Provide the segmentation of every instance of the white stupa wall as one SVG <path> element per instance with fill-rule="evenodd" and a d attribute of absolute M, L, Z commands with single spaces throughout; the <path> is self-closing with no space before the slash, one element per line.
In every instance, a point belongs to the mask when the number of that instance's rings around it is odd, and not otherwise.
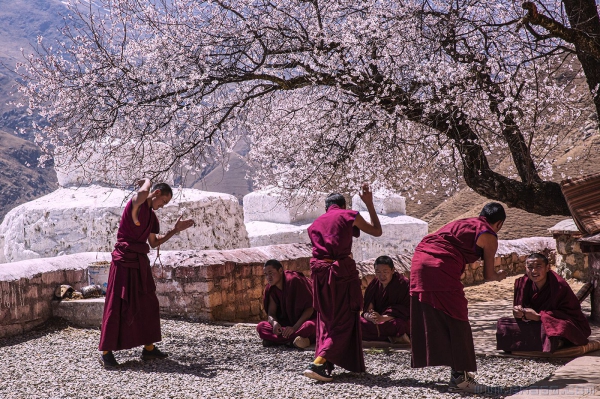
<path fill-rule="evenodd" d="M 279 192 L 275 189 L 256 191 L 248 194 L 243 198 L 244 218 L 244 222 L 247 223 L 256 221 L 289 224 L 307 222 L 311 222 L 319 216 L 325 211 L 324 207 L 325 195 L 313 201 L 308 200 L 304 200 L 299 196 L 290 202 L 285 200 Z"/>
<path fill-rule="evenodd" d="M 259 247 L 263 246 L 284 244 L 305 243 L 310 243 L 310 240 L 308 236 L 307 229 L 310 225 L 310 223 L 301 225 L 285 224 L 268 222 L 254 221 L 246 223 L 246 227 L 248 234 L 251 247 Z"/>
<path fill-rule="evenodd" d="M 354 239 L 353 248 L 353 255 L 355 260 L 360 261 L 375 258 L 381 255 L 412 254 L 416 246 L 428 232 L 428 224 L 418 219 L 405 215 L 405 198 L 396 194 L 386 193 L 374 193 L 374 204 L 383 228 L 383 233 L 381 237 L 373 237 L 362 232 L 360 237 Z M 291 220 L 292 209 L 281 206 L 277 208 L 267 192 L 252 196 L 252 202 L 246 200 L 251 194 L 244 197 L 245 222 L 251 247 L 281 244 L 302 243 L 311 243 L 306 231 L 314 219 L 324 213 L 324 198 L 321 202 L 322 206 L 317 205 L 311 214 L 312 219 L 303 223 L 274 222 L 278 220 Z M 365 220 L 370 220 L 366 207 L 358 195 L 353 197 L 352 208 L 360 211 Z M 258 207 L 259 198 L 272 207 L 270 212 L 254 212 Z M 267 220 L 254 220 L 262 215 Z M 250 217 L 246 213 L 249 209 L 252 213 Z"/>
<path fill-rule="evenodd" d="M 373 202 L 376 213 L 381 215 L 400 214 L 405 215 L 406 213 L 405 197 L 403 197 L 398 194 L 386 192 L 375 192 L 373 195 Z M 363 211 L 367 212 L 367 208 L 359 195 L 354 195 L 352 199 L 352 209 L 362 212 Z"/>
<path fill-rule="evenodd" d="M 360 261 L 375 258 L 382 255 L 394 255 L 403 254 L 412 256 L 414 250 L 423 237 L 428 234 L 428 224 L 421 220 L 409 216 L 397 214 L 395 216 L 393 215 L 378 215 L 383 231 L 382 236 L 376 237 L 361 232 L 360 237 L 354 238 L 353 247 L 353 255 L 355 260 Z M 365 220 L 370 221 L 369 212 L 359 212 Z"/>
<path fill-rule="evenodd" d="M 92 185 L 85 187 L 60 188 L 52 193 L 12 209 L 5 217 L 0 227 L 0 263 L 83 252 L 110 252 L 113 248 L 121 215 L 131 193 L 122 190 Z M 184 219 L 193 218 L 197 225 L 180 233 L 161 246 L 164 250 L 213 249 L 231 249 L 248 247 L 250 244 L 243 220 L 243 211 L 236 198 L 227 194 L 205 192 L 193 189 L 175 190 L 173 199 L 168 205 L 157 211 L 161 233 L 165 233 L 174 226 L 176 220 L 182 213 Z"/>

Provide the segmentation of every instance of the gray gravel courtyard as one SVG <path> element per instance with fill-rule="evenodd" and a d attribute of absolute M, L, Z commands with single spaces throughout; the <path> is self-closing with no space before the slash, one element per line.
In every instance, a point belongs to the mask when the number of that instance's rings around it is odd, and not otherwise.
<path fill-rule="evenodd" d="M 144 362 L 139 358 L 141 349 L 116 352 L 117 360 L 123 365 L 117 370 L 104 370 L 97 361 L 100 330 L 73 328 L 58 320 L 53 320 L 42 328 L 18 337 L 0 339 L 0 398 L 271 398 L 354 398 L 358 397 L 373 398 L 393 397 L 402 398 L 465 398 L 469 395 L 447 393 L 448 368 L 410 369 L 410 352 L 375 349 L 364 350 L 368 373 L 361 375 L 336 369 L 334 373 L 335 381 L 329 385 L 304 378 L 300 373 L 312 359 L 312 352 L 281 347 L 275 348 L 263 348 L 252 326 L 244 325 L 229 326 L 173 320 L 162 320 L 163 342 L 158 346 L 170 354 L 168 360 Z M 501 398 L 549 375 L 566 361 L 522 359 L 490 356 L 478 356 L 478 381 L 490 387 L 485 396 Z"/>

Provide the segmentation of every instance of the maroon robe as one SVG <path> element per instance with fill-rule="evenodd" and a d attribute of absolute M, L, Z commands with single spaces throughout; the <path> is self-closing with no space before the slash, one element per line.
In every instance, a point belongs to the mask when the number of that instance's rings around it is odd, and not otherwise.
<path fill-rule="evenodd" d="M 497 235 L 484 217 L 477 217 L 458 220 L 447 224 L 434 233 L 424 237 L 417 247 L 411 263 L 410 293 L 411 297 L 411 319 L 412 367 L 418 367 L 448 365 L 457 371 L 476 371 L 476 363 L 471 329 L 468 320 L 467 300 L 464 294 L 463 286 L 460 279 L 466 265 L 482 258 L 483 250 L 475 244 L 482 233 Z"/>
<path fill-rule="evenodd" d="M 587 319 L 581 310 L 579 301 L 565 280 L 553 271 L 549 271 L 545 285 L 539 290 L 534 282 L 525 275 L 515 281 L 514 306 L 520 305 L 525 308 L 532 308 L 541 315 L 541 321 L 530 321 L 516 320 L 512 317 L 500 318 L 497 324 L 497 349 L 507 351 L 533 351 L 554 352 L 558 347 L 558 339 L 561 338 L 575 345 L 586 345 L 591 332 Z"/>
<path fill-rule="evenodd" d="M 331 205 L 325 214 L 316 219 L 308 230 L 312 245 L 312 258 L 310 262 L 313 282 L 313 306 L 317 314 L 317 326 L 315 356 L 321 356 L 331 363 L 353 372 L 365 372 L 360 325 L 360 312 L 362 305 L 362 297 L 361 284 L 355 261 L 351 258 L 352 236 L 359 237 L 360 231 L 353 224 L 358 212 L 342 209 L 336 205 Z"/>
<path fill-rule="evenodd" d="M 370 304 L 373 304 L 373 310 L 382 315 L 387 315 L 395 318 L 380 324 L 376 324 L 362 317 L 360 320 L 363 340 L 370 341 L 387 341 L 388 337 L 401 336 L 409 331 L 410 304 L 409 287 L 409 279 L 395 271 L 388 285 L 384 288 L 382 283 L 376 278 L 373 279 L 366 289 L 364 299 L 363 312 L 367 312 Z"/>
<path fill-rule="evenodd" d="M 264 308 L 268 313 L 269 305 L 272 298 L 276 302 L 277 308 L 276 319 L 282 327 L 291 326 L 296 324 L 306 309 L 312 307 L 312 286 L 311 281 L 300 272 L 292 271 L 284 271 L 283 276 L 283 290 L 268 284 L 265 288 L 263 296 L 263 302 Z M 316 327 L 315 322 L 316 315 L 314 311 L 312 316 L 302 324 L 296 332 L 287 338 L 274 334 L 272 327 L 267 321 L 260 322 L 257 326 L 257 331 L 262 339 L 282 344 L 287 343 L 291 343 L 298 336 L 309 338 L 310 342 L 315 342 L 315 331 Z"/>
<path fill-rule="evenodd" d="M 152 274 L 148 256 L 149 248 L 147 241 L 150 233 L 159 234 L 159 222 L 153 210 L 145 200 L 140 206 L 138 217 L 141 226 L 136 226 L 132 219 L 132 201 L 128 201 L 121 218 L 110 268 L 102 323 L 99 350 L 104 351 L 122 350 L 161 341 L 161 335 L 158 300 L 155 292 L 156 287 Z"/>

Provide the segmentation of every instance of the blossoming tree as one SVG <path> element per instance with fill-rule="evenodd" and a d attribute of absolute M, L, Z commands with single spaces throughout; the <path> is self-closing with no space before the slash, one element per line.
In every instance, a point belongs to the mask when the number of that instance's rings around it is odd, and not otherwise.
<path fill-rule="evenodd" d="M 67 163 L 77 162 L 89 170 L 108 170 L 118 177 L 140 172 L 158 176 L 174 169 L 199 170 L 209 161 L 224 158 L 241 136 L 248 136 L 252 143 L 249 157 L 256 167 L 255 184 L 289 189 L 349 191 L 365 179 L 383 188 L 401 189 L 426 183 L 441 190 L 453 189 L 458 177 L 479 194 L 537 214 L 570 214 L 557 183 L 551 180 L 556 147 L 583 116 L 582 100 L 600 107 L 597 93 L 598 65 L 598 13 L 593 0 L 543 1 L 521 5 L 512 1 L 448 0 L 101 0 L 95 3 L 72 3 L 62 42 L 50 45 L 40 39 L 37 52 L 19 68 L 30 109 L 44 117 L 46 123 L 35 126 L 38 140 L 48 155 Z M 576 90 L 576 82 L 586 77 L 590 90 Z M 582 9 L 594 18 L 583 20 Z"/>

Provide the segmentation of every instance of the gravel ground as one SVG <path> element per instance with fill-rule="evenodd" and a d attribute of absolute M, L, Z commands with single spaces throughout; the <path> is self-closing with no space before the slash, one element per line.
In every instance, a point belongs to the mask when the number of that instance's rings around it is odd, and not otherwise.
<path fill-rule="evenodd" d="M 122 365 L 118 370 L 103 370 L 98 361 L 97 347 L 100 330 L 73 328 L 55 319 L 40 329 L 18 337 L 0 339 L 0 398 L 290 398 L 360 398 L 463 398 L 469 395 L 447 393 L 448 368 L 440 367 L 421 369 L 410 369 L 410 352 L 375 349 L 364 350 L 368 373 L 362 375 L 335 369 L 335 383 L 325 384 L 307 379 L 300 374 L 312 359 L 312 353 L 283 347 L 263 348 L 252 326 L 244 325 L 228 326 L 162 319 L 163 342 L 158 346 L 170 354 L 169 359 L 144 362 L 139 358 L 141 349 L 116 352 L 117 359 Z M 565 362 L 491 357 L 478 357 L 478 381 L 490 387 L 486 396 L 501 398 L 549 375 Z"/>

